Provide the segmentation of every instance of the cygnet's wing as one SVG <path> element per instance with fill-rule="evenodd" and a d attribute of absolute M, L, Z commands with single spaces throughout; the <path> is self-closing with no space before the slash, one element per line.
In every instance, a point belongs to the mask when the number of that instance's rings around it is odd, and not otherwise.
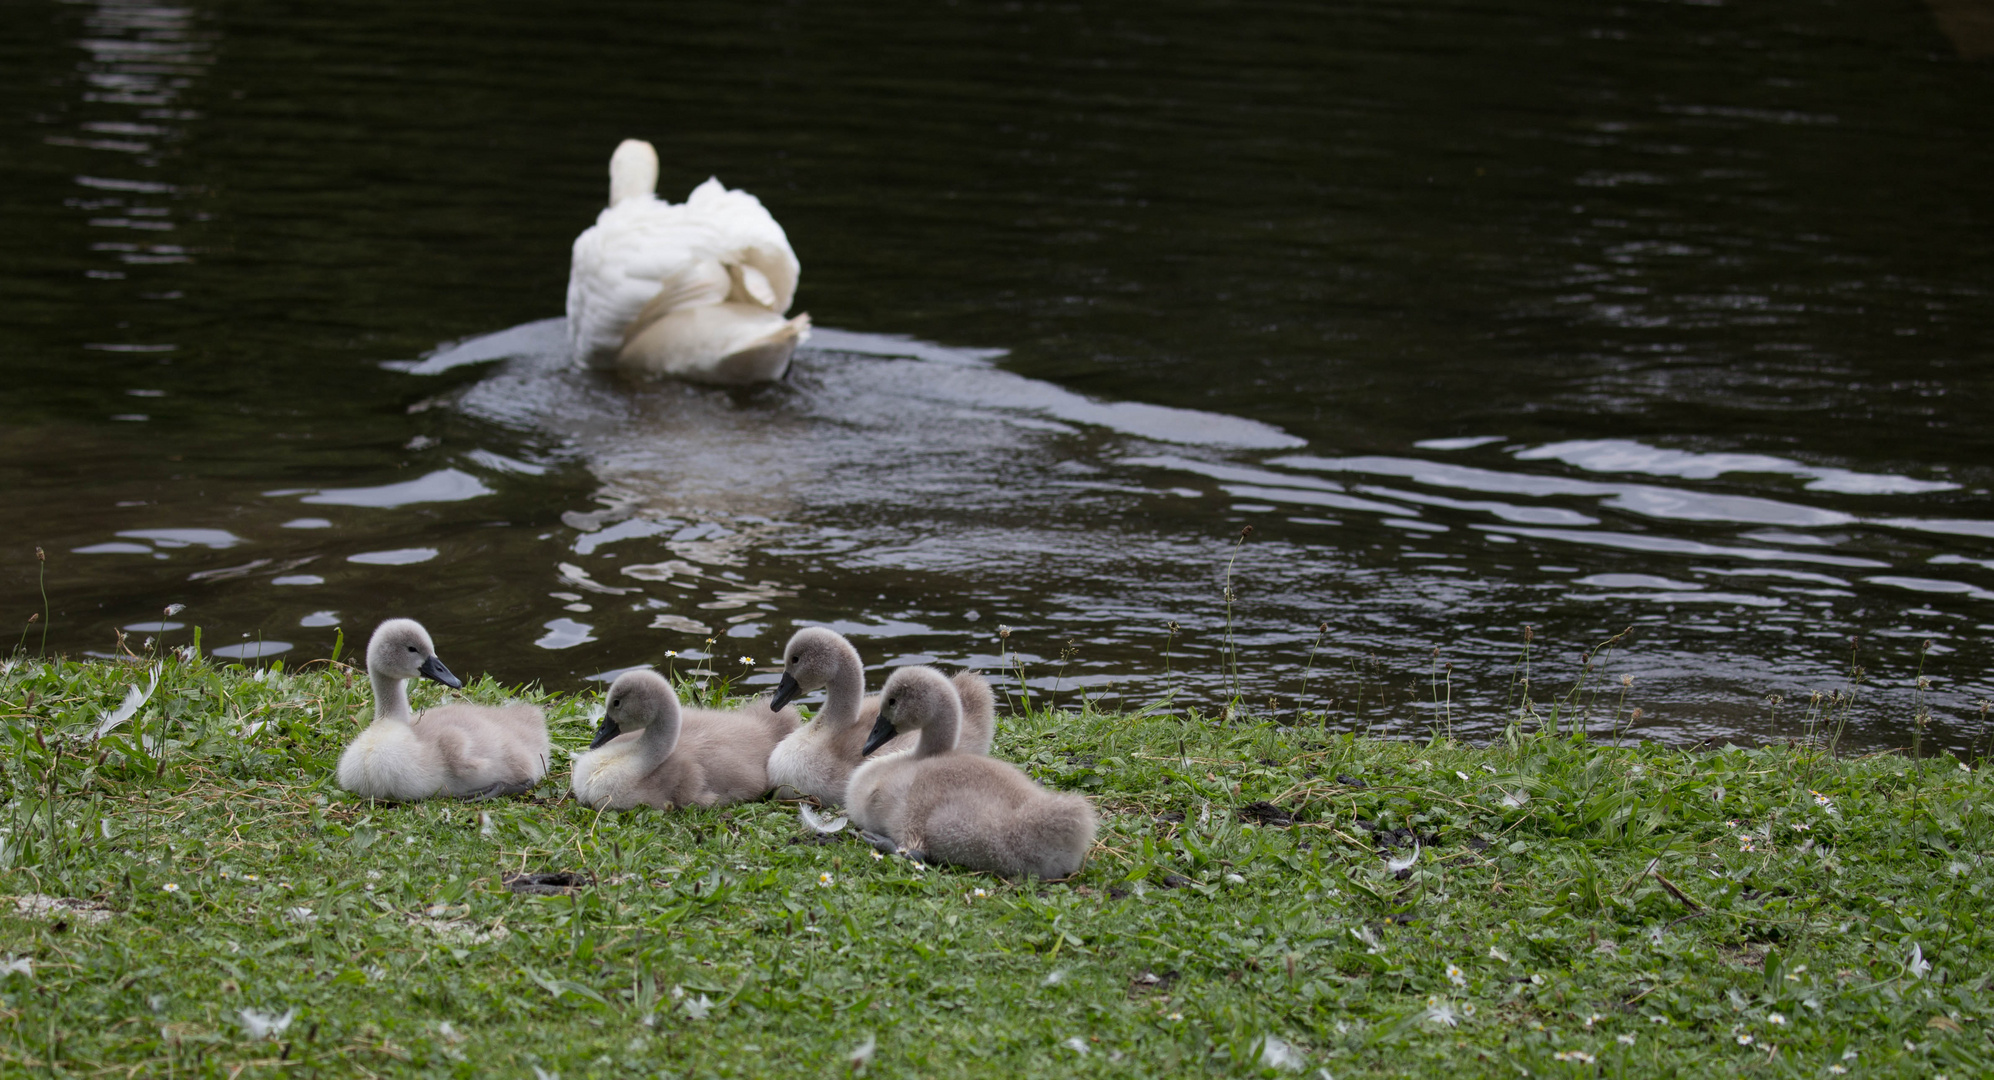
<path fill-rule="evenodd" d="M 509 785 L 537 781 L 547 769 L 550 746 L 541 709 L 528 705 L 494 706 L 459 703 L 424 710 L 412 727 L 417 739 L 435 747 L 446 774 L 445 786 L 452 794 L 482 788 L 495 783 Z"/>
<path fill-rule="evenodd" d="M 681 805 L 721 805 L 759 798 L 768 790 L 766 762 L 779 739 L 763 704 L 761 715 L 694 708 L 683 709 L 679 741 L 667 766 L 678 764 L 686 774 L 672 800 Z"/>

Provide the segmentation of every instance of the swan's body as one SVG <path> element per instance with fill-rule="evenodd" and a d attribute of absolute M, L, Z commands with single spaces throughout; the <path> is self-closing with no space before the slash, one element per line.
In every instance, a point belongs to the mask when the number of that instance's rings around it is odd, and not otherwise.
<path fill-rule="evenodd" d="M 844 637 L 818 626 L 796 632 L 785 649 L 785 675 L 769 703 L 778 708 L 799 694 L 826 688 L 826 702 L 815 718 L 784 739 L 768 760 L 769 780 L 778 798 L 813 798 L 826 807 L 842 805 L 851 773 L 866 759 L 863 749 L 878 715 L 880 697 L 864 695 L 864 668 L 858 653 Z M 953 680 L 961 701 L 963 716 L 955 748 L 971 754 L 987 754 L 994 734 L 994 698 L 986 679 L 964 671 Z M 878 747 L 871 756 L 882 757 L 913 750 L 920 736 L 911 730 Z"/>
<path fill-rule="evenodd" d="M 575 759 L 571 775 L 576 799 L 592 807 L 618 809 L 647 805 L 663 808 L 691 806 L 712 807 L 759 798 L 769 789 L 766 764 L 773 747 L 797 726 L 795 710 L 771 711 L 757 701 L 738 712 L 682 708 L 669 683 L 653 671 L 626 672 L 611 685 L 603 721 L 591 750 Z"/>
<path fill-rule="evenodd" d="M 455 688 L 463 685 L 438 659 L 428 633 L 414 620 L 392 619 L 381 624 L 370 641 L 367 664 L 375 698 L 375 720 L 343 751 L 336 774 L 340 787 L 363 796 L 408 802 L 437 796 L 477 798 L 529 791 L 545 774 L 551 750 L 542 710 L 533 706 L 446 705 L 412 716 L 405 681 L 419 675 Z"/>
<path fill-rule="evenodd" d="M 911 667 L 896 671 L 882 690 L 882 707 L 870 741 L 881 742 L 903 727 L 920 731 L 922 740 L 913 752 L 866 762 L 850 775 L 845 811 L 854 824 L 928 860 L 992 872 L 1007 878 L 1065 878 L 1079 870 L 1092 846 L 1097 824 L 1095 812 L 1083 796 L 1045 791 L 1012 765 L 953 749 L 962 706 L 954 685 L 931 668 Z"/>
<path fill-rule="evenodd" d="M 696 187 L 683 205 L 656 198 L 657 154 L 649 143 L 625 139 L 611 160 L 611 204 L 574 243 L 566 304 L 571 350 L 577 362 L 592 367 L 616 367 L 704 382 L 740 384 L 779 379 L 786 373 L 791 355 L 809 329 L 808 315 L 786 318 L 801 269 L 783 231 L 752 194 L 726 188 L 713 178 Z"/>

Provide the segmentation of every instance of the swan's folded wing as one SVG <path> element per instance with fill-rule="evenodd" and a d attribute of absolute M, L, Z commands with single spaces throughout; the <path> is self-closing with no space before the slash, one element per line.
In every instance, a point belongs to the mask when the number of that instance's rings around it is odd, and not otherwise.
<path fill-rule="evenodd" d="M 689 307 L 718 304 L 729 296 L 731 281 L 726 266 L 716 258 L 691 258 L 661 280 L 637 279 L 656 291 L 628 322 L 618 346 L 626 345 L 658 320 L 674 311 Z"/>
<path fill-rule="evenodd" d="M 596 225 L 578 237 L 574 246 L 567 303 L 571 346 L 575 356 L 595 366 L 609 363 L 633 331 L 631 327 L 654 301 L 658 304 L 653 318 L 681 307 L 724 302 L 733 285 L 722 260 L 713 253 L 718 244 L 711 230 L 692 220 L 683 207 L 632 199 L 602 213 Z"/>
<path fill-rule="evenodd" d="M 765 280 L 766 292 L 750 277 L 738 298 L 760 303 L 778 313 L 786 313 L 793 300 L 801 266 L 783 230 L 755 196 L 745 191 L 728 189 L 716 178 L 710 178 L 692 191 L 683 208 L 713 235 L 714 253 L 727 263 L 752 268 Z"/>

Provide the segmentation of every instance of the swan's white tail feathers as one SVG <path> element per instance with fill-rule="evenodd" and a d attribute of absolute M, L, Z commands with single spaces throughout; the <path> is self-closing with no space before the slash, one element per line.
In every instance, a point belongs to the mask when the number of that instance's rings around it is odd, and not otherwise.
<path fill-rule="evenodd" d="M 616 361 L 622 366 L 639 371 L 725 385 L 741 385 L 783 378 L 797 344 L 805 337 L 810 321 L 806 314 L 785 321 L 758 305 L 733 303 L 678 309 L 652 321 L 624 345 Z"/>
<path fill-rule="evenodd" d="M 781 379 L 786 374 L 795 349 L 807 335 L 810 321 L 807 312 L 787 321 L 781 327 L 727 356 L 718 365 L 713 382 L 744 383 Z"/>

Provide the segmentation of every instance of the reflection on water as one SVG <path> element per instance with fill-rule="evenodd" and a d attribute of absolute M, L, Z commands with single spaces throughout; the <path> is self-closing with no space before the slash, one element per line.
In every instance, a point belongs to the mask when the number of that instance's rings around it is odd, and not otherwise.
<path fill-rule="evenodd" d="M 766 31 L 753 12 L 428 12 L 364 3 L 333 19 L 273 9 L 33 2 L 8 42 L 9 222 L 0 276 L 14 297 L 0 364 L 16 400 L 0 433 L 0 506 L 44 548 L 57 645 L 109 650 L 116 632 L 203 639 L 225 658 L 316 658 L 388 614 L 419 614 L 466 669 L 569 688 L 669 654 L 750 681 L 798 623 L 850 633 L 873 663 L 972 662 L 1067 702 L 1219 701 L 1230 647 L 1247 697 L 1400 734 L 1425 732 L 1442 700 L 1484 737 L 1528 655 L 1537 697 L 1578 677 L 1584 649 L 1634 627 L 1593 676 L 1629 688 L 1652 737 L 1791 736 L 1791 705 L 1865 667 L 1859 742 L 1904 744 L 1921 652 L 1941 746 L 1980 738 L 1994 610 L 1994 440 L 1987 436 L 1990 226 L 1974 183 L 1993 166 L 1994 69 L 1944 58 L 1940 28 L 1918 9 L 1829 9 L 1777 0 L 1765 5 L 1428 7 L 1416 28 L 1375 6 L 1242 7 L 1220 28 L 1194 5 L 1152 4 L 1138 24 L 1095 12 L 898 8 L 783 14 L 794 53 L 739 69 Z M 665 186 L 721 177 L 763 195 L 810 267 L 804 300 L 826 322 L 782 386 L 733 392 L 568 371 L 558 310 L 569 241 L 599 208 L 603 154 L 670 114 Z M 26 548 L 1 570 L 9 611 L 40 611 L 41 569 Z"/>
<path fill-rule="evenodd" d="M 1475 611 L 1535 609 L 1540 620 L 1594 622 L 1602 639 L 1620 622 L 1667 631 L 1840 638 L 1836 606 L 1897 588 L 1988 600 L 1971 584 L 1887 573 L 1891 500 L 1956 490 L 1958 484 L 1753 455 L 1686 452 L 1623 439 L 1533 445 L 1480 436 L 1427 441 L 1419 456 L 1292 454 L 1304 441 L 1269 425 L 1185 409 L 1121 408 L 991 367 L 989 358 L 932 344 L 833 332 L 801 351 L 791 383 L 748 394 L 669 384 L 633 384 L 567 366 L 560 320 L 544 320 L 438 351 L 415 370 L 436 374 L 497 363 L 430 405 L 487 421 L 586 469 L 597 487 L 546 534 L 541 610 L 534 647 L 559 652 L 593 644 L 603 659 L 730 653 L 715 637 L 761 652 L 798 623 L 823 622 L 872 643 L 878 661 L 1020 664 L 1030 686 L 1127 702 L 1200 686 L 1216 691 L 1223 628 L 1216 624 L 1221 556 L 1231 563 L 1244 640 L 1268 656 L 1316 645 L 1308 627 L 1340 609 L 1349 621 L 1325 655 L 1381 648 L 1409 640 L 1439 643 L 1451 663 L 1499 665 L 1503 652 Z M 332 500 L 376 509 L 497 494 L 473 475 L 452 468 L 367 492 L 432 493 Z M 1923 635 L 1939 650 L 1978 629 L 1924 608 L 1893 631 Z M 1605 567 L 1631 556 L 1642 570 L 1538 564 L 1518 577 L 1506 545 Z M 1300 692 L 1290 660 L 1248 678 L 1255 693 Z M 1180 626 L 1172 674 L 1140 659 L 1170 622 Z M 438 548 L 348 554 L 346 561 L 388 566 L 433 560 Z M 1257 536 L 1234 556 L 1215 543 L 1223 522 L 1253 522 Z M 1709 486 L 1745 473 L 1785 494 L 1744 496 Z M 1676 735 L 1714 734 L 1735 718 L 1699 722 L 1691 714 L 1665 720 Z M 493 482 L 537 473 L 470 453 Z M 1633 656 L 1623 670 L 1649 676 L 1653 657 Z M 1927 565 L 1975 565 L 1960 555 L 1934 555 Z M 1317 693 L 1333 695 L 1339 678 L 1323 674 Z"/>
<path fill-rule="evenodd" d="M 210 655 L 227 660 L 256 660 L 275 657 L 293 650 L 293 645 L 288 642 L 272 640 L 260 640 L 251 642 L 214 647 L 207 650 Z"/>
<path fill-rule="evenodd" d="M 386 565 L 395 566 L 426 562 L 437 557 L 440 553 L 437 548 L 421 547 L 357 553 L 346 556 L 347 562 L 371 565 Z"/>
<path fill-rule="evenodd" d="M 474 476 L 454 468 L 441 470 L 407 482 L 362 488 L 321 490 L 304 495 L 301 501 L 308 504 L 384 508 L 393 508 L 421 503 L 459 501 L 492 494 L 492 490 Z M 296 494 L 296 492 L 279 490 L 264 493 L 274 497 Z"/>

